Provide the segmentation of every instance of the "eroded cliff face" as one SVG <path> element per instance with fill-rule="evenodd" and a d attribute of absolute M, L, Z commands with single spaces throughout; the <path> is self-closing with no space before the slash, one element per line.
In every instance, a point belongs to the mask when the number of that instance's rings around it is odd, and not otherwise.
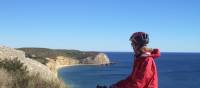
<path fill-rule="evenodd" d="M 59 56 L 53 59 L 51 58 L 46 58 L 48 61 L 48 63 L 46 64 L 51 71 L 57 74 L 57 70 L 60 68 L 67 66 L 79 64 L 80 63 L 79 60 L 74 59 L 69 57 Z"/>
<path fill-rule="evenodd" d="M 89 57 L 79 60 L 74 58 L 61 56 L 57 56 L 56 58 L 46 58 L 48 61 L 48 63 L 46 64 L 52 72 L 57 73 L 57 70 L 60 68 L 68 66 L 79 65 L 89 65 L 87 64 L 92 65 L 100 65 L 109 64 L 110 62 L 110 61 L 106 54 L 102 53 L 97 54 L 94 58 L 90 57 Z"/>

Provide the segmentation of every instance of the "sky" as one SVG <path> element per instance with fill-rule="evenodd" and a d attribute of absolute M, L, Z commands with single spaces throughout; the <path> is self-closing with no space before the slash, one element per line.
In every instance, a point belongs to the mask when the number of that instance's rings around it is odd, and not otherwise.
<path fill-rule="evenodd" d="M 124 52 L 128 52 L 132 51 L 130 43 L 129 38 L 134 32 L 141 31 L 148 33 L 150 37 L 150 42 L 149 47 L 156 48 L 160 48 L 162 52 L 200 52 L 200 0 L 0 0 L 0 44 L 16 48 L 23 47 L 40 47 L 58 49 L 76 49 L 86 51 L 105 51 Z"/>

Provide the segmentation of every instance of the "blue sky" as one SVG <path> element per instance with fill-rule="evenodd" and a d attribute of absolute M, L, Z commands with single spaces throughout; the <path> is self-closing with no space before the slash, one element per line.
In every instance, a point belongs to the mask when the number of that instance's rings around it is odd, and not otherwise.
<path fill-rule="evenodd" d="M 138 31 L 143 31 L 149 33 L 150 37 L 150 42 L 149 46 L 155 48 L 160 48 L 164 52 L 200 52 L 200 0 L 0 0 L 0 44 L 9 46 L 14 47 L 37 47 L 56 48 L 73 49 L 99 51 L 133 51 L 128 40 L 132 33 Z"/>

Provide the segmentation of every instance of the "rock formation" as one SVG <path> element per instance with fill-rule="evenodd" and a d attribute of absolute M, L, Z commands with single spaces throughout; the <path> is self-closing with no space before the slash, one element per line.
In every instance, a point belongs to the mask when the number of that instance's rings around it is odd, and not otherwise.
<path fill-rule="evenodd" d="M 60 68 L 71 65 L 79 64 L 80 63 L 79 60 L 77 60 L 72 58 L 61 56 L 56 57 L 55 59 L 47 58 L 48 62 L 47 64 L 46 64 L 49 69 L 53 72 L 57 74 L 57 70 Z"/>
<path fill-rule="evenodd" d="M 93 64 L 100 65 L 109 64 L 110 62 L 110 61 L 106 54 L 102 53 L 97 54 L 93 59 L 93 57 L 89 57 L 85 58 L 80 62 L 83 64 Z"/>
<path fill-rule="evenodd" d="M 57 75 L 58 69 L 62 67 L 69 66 L 87 64 L 97 65 L 104 64 L 109 64 L 110 62 L 110 61 L 106 54 L 103 53 L 91 52 L 72 51 L 68 52 L 60 50 L 55 50 L 47 49 L 45 50 L 41 48 L 39 53 L 36 48 L 35 50 L 34 48 L 34 53 L 28 49 L 27 49 L 30 53 L 25 52 L 20 50 L 18 50 L 4 46 L 0 46 L 0 61 L 3 60 L 7 59 L 10 60 L 18 59 L 22 64 L 23 62 L 23 66 L 27 67 L 27 69 L 30 75 L 33 75 L 38 74 L 40 77 L 41 78 L 45 80 L 56 80 L 60 82 L 61 82 L 58 77 Z M 51 58 L 47 57 L 50 55 L 51 57 L 55 57 L 56 58 Z M 66 56 L 66 52 L 67 54 L 72 56 Z M 40 56 L 38 58 L 38 55 L 42 55 Z M 49 50 L 50 51 L 52 52 L 49 53 Z M 46 50 L 47 52 L 45 52 Z M 46 53 L 43 53 L 44 52 Z M 64 83 L 63 84 L 64 86 Z"/>
<path fill-rule="evenodd" d="M 4 46 L 0 46 L 0 60 L 8 59 L 13 60 L 13 59 L 17 59 L 23 63 L 24 65 L 25 66 L 26 66 L 28 71 L 29 71 L 30 74 L 36 74 L 36 73 L 40 75 L 42 77 L 40 78 L 47 79 L 57 79 L 57 78 L 54 73 L 50 71 L 48 67 L 44 65 L 39 62 L 32 59 L 28 58 L 25 57 L 25 53 L 22 51 L 21 51 L 11 48 Z"/>
<path fill-rule="evenodd" d="M 107 55 L 103 53 L 101 53 L 97 55 L 94 59 L 95 64 L 110 64 L 110 61 Z"/>

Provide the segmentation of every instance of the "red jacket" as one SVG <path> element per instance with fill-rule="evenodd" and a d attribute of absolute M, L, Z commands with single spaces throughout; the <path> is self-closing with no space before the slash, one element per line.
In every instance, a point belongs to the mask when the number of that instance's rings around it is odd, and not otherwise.
<path fill-rule="evenodd" d="M 113 88 L 158 88 L 158 79 L 156 65 L 154 61 L 154 59 L 160 57 L 160 53 L 159 49 L 154 49 L 152 53 L 144 57 L 137 58 L 135 57 L 134 61 L 133 70 L 130 76 L 129 76 L 124 80 L 122 80 L 117 83 L 113 85 Z"/>

